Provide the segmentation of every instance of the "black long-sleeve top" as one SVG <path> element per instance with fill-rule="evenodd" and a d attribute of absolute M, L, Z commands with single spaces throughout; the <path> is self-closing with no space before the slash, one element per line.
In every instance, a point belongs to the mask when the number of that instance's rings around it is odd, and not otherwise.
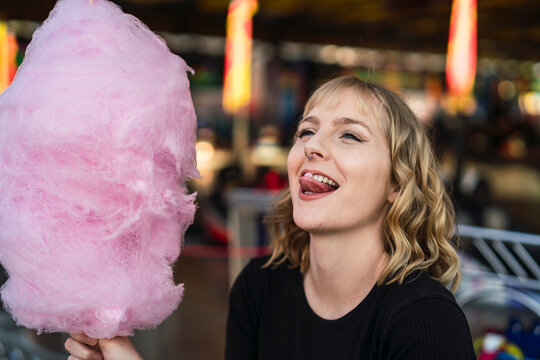
<path fill-rule="evenodd" d="M 341 318 L 334 320 L 323 319 L 313 312 L 308 303 L 304 292 L 302 276 L 297 268 L 292 270 L 285 263 L 275 268 L 261 268 L 268 258 L 259 258 L 251 261 L 240 274 L 231 289 L 226 342 L 226 360 L 256 359 L 263 360 L 308 359 L 313 360 L 320 359 L 425 360 L 475 360 L 471 337 L 466 318 L 450 292 L 442 285 L 425 274 L 417 274 L 402 284 L 375 286 L 361 303 Z"/>

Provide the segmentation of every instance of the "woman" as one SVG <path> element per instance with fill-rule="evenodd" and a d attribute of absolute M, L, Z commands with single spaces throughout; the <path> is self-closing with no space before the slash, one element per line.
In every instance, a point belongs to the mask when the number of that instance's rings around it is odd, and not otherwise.
<path fill-rule="evenodd" d="M 232 288 L 227 328 L 226 359 L 475 359 L 471 338 L 466 318 L 445 286 L 457 289 L 460 277 L 458 257 L 451 244 L 454 215 L 451 203 L 435 170 L 435 161 L 426 135 L 410 109 L 393 93 L 379 86 L 366 83 L 354 77 L 341 77 L 325 83 L 312 96 L 307 103 L 287 162 L 290 188 L 267 219 L 274 236 L 273 252 L 270 258 L 252 260 L 240 274 Z"/>
<path fill-rule="evenodd" d="M 354 77 L 341 77 L 323 84 L 308 101 L 288 158 L 289 189 L 267 219 L 274 236 L 273 251 L 271 257 L 252 260 L 237 278 L 231 291 L 226 344 L 226 359 L 449 359 L 475 359 L 466 318 L 445 286 L 456 289 L 460 278 L 458 257 L 451 244 L 454 215 L 452 205 L 434 169 L 435 163 L 427 137 L 410 109 L 393 93 L 379 86 L 366 83 Z M 130 342 L 124 338 L 98 342 L 106 359 L 137 359 Z M 76 358 L 87 359 L 99 354 L 83 344 L 95 344 L 95 340 L 75 334 L 65 345 Z M 127 351 L 120 357 L 106 355 L 121 350 Z"/>

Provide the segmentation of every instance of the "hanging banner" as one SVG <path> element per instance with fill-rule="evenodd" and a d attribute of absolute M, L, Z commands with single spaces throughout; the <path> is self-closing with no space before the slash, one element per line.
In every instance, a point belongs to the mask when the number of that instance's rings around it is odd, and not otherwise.
<path fill-rule="evenodd" d="M 7 25 L 5 21 L 0 21 L 0 93 L 4 91 L 11 83 L 15 75 L 17 69 L 16 54 L 17 56 L 18 47 L 16 39 L 14 35 L 8 31 Z"/>
<path fill-rule="evenodd" d="M 256 0 L 232 0 L 229 6 L 226 28 L 226 44 L 224 74 L 223 101 L 223 106 L 224 110 L 230 113 L 235 113 L 248 105 L 250 101 L 251 93 L 251 63 L 252 41 L 252 17 L 257 12 L 258 5 Z"/>
<path fill-rule="evenodd" d="M 452 95 L 461 96 L 470 95 L 474 86 L 477 57 L 477 0 L 453 0 L 450 23 L 450 28 L 448 46 L 448 51 L 446 65 L 446 78 L 449 91 Z"/>

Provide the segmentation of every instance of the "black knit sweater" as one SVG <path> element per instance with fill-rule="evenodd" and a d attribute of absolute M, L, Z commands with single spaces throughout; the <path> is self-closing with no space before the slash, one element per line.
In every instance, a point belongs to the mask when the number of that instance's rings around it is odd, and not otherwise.
<path fill-rule="evenodd" d="M 362 302 L 349 313 L 336 320 L 326 320 L 316 315 L 309 306 L 303 288 L 302 277 L 298 269 L 291 269 L 284 264 L 276 268 L 260 269 L 268 258 L 259 258 L 251 261 L 237 278 L 231 291 L 227 325 L 226 360 L 258 359 L 262 360 L 273 359 L 358 359 L 471 360 L 475 359 L 470 333 L 466 319 L 451 293 L 438 282 L 423 274 L 419 274 L 400 285 L 375 286 Z"/>

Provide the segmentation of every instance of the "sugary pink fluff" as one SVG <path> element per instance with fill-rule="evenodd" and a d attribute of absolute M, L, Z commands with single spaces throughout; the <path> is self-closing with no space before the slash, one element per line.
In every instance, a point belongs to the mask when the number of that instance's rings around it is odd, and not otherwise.
<path fill-rule="evenodd" d="M 44 332 L 83 332 L 92 337 L 103 338 L 132 334 L 134 330 L 156 326 L 172 313 L 181 300 L 184 285 L 175 285 L 171 267 L 179 255 L 184 232 L 191 223 L 195 212 L 194 194 L 187 194 L 184 180 L 199 176 L 195 163 L 195 145 L 196 120 L 186 72 L 191 70 L 181 58 L 171 53 L 163 41 L 138 20 L 107 0 L 59 0 L 46 22 L 36 31 L 13 83 L 0 97 L 0 261 L 10 277 L 1 290 L 2 300 L 18 324 Z"/>

